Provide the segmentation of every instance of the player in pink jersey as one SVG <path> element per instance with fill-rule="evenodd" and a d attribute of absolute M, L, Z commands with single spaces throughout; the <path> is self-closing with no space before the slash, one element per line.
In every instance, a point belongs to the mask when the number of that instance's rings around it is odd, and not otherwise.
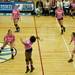
<path fill-rule="evenodd" d="M 70 45 L 73 41 L 74 45 L 74 48 L 72 52 L 71 57 L 68 62 L 73 62 L 73 60 L 75 52 L 75 32 L 73 32 L 72 35 L 70 43 Z"/>
<path fill-rule="evenodd" d="M 75 12 L 75 1 L 73 1 L 70 5 L 70 13 L 72 17 L 73 17 L 73 16 Z"/>
<path fill-rule="evenodd" d="M 25 51 L 26 63 L 26 73 L 30 71 L 30 72 L 33 72 L 34 68 L 33 66 L 32 55 L 32 44 L 36 41 L 36 37 L 35 36 L 31 36 L 30 39 L 29 39 L 25 41 L 24 42 L 21 38 L 21 41 L 25 47 Z M 31 68 L 31 71 L 29 68 L 29 64 Z"/>
<path fill-rule="evenodd" d="M 11 30 L 9 29 L 7 34 L 4 38 L 4 42 L 2 48 L 1 46 L 0 54 L 6 45 L 10 45 L 11 51 L 11 55 L 12 53 L 11 58 L 13 59 L 14 58 L 13 51 L 13 45 L 15 41 L 15 36 L 13 35 Z"/>
<path fill-rule="evenodd" d="M 19 5 L 14 6 L 14 9 L 12 11 L 12 16 L 14 24 L 16 28 L 16 32 L 19 32 L 20 30 L 20 26 L 19 28 L 18 22 L 20 17 L 20 13 L 19 8 L 18 10 Z"/>
<path fill-rule="evenodd" d="M 61 28 L 61 33 L 62 35 L 64 31 L 65 33 L 65 27 L 63 25 L 63 16 L 64 12 L 63 9 L 58 7 L 55 12 L 56 17 L 58 21 Z"/>

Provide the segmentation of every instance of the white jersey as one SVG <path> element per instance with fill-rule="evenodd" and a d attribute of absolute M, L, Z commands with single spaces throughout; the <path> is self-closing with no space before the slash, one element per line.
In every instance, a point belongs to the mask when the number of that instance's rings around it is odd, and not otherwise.
<path fill-rule="evenodd" d="M 63 2 L 61 1 L 62 2 L 57 1 L 57 7 L 62 8 L 63 8 Z"/>
<path fill-rule="evenodd" d="M 45 8 L 49 8 L 50 3 L 48 1 L 47 3 L 46 1 Z"/>
<path fill-rule="evenodd" d="M 65 8 L 69 8 L 70 6 L 70 2 L 68 1 L 63 1 L 63 5 Z"/>

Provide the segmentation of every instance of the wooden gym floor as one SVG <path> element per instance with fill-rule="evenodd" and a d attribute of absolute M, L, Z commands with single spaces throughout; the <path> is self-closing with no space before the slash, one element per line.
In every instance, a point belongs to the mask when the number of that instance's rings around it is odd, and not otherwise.
<path fill-rule="evenodd" d="M 15 46 L 15 47 L 17 50 L 17 54 L 14 60 L 10 60 L 6 62 L 2 63 L 0 63 L 0 75 L 75 75 L 75 60 L 73 63 L 69 63 L 67 62 L 70 57 L 71 52 L 73 48 L 73 44 L 69 45 L 69 43 L 71 36 L 71 34 L 74 30 L 75 32 L 75 20 L 68 16 L 64 17 L 64 26 L 66 27 L 66 31 L 64 35 L 62 37 L 60 34 L 60 28 L 57 21 L 56 22 L 56 18 L 54 17 L 49 16 L 45 17 L 43 16 L 39 17 L 35 17 L 35 18 L 32 16 L 21 16 L 21 18 L 19 22 L 19 24 L 21 28 L 21 32 L 17 33 L 14 32 L 15 30 L 13 23 L 10 16 L 0 16 L 0 42 L 3 42 L 3 38 L 4 36 L 7 32 L 7 30 L 11 28 L 11 29 L 16 37 Z M 25 74 L 25 63 L 24 50 L 24 46 L 21 44 L 20 39 L 21 38 L 22 38 L 26 39 L 30 37 L 32 35 L 38 35 L 40 38 L 40 40 L 36 40 L 38 41 L 34 44 L 33 45 L 33 54 L 32 56 L 35 68 L 34 72 L 33 73 L 29 73 Z"/>

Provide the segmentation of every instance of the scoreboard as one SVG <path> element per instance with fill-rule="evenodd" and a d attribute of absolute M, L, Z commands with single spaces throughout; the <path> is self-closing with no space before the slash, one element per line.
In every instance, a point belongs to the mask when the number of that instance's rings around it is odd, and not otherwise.
<path fill-rule="evenodd" d="M 18 5 L 19 5 L 19 8 L 17 8 L 21 11 L 33 11 L 34 9 L 34 4 L 31 2 L 0 2 L 0 12 L 11 12 L 13 8 L 13 6 Z"/>

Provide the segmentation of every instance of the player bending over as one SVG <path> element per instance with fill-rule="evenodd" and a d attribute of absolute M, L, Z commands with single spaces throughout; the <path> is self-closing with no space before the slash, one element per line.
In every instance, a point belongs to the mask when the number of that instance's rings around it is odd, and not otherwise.
<path fill-rule="evenodd" d="M 0 54 L 6 45 L 10 45 L 11 53 L 11 59 L 15 58 L 14 57 L 13 52 L 13 45 L 15 41 L 15 36 L 13 35 L 11 30 L 9 29 L 7 33 L 4 37 L 4 41 L 3 45 L 0 50 Z"/>

